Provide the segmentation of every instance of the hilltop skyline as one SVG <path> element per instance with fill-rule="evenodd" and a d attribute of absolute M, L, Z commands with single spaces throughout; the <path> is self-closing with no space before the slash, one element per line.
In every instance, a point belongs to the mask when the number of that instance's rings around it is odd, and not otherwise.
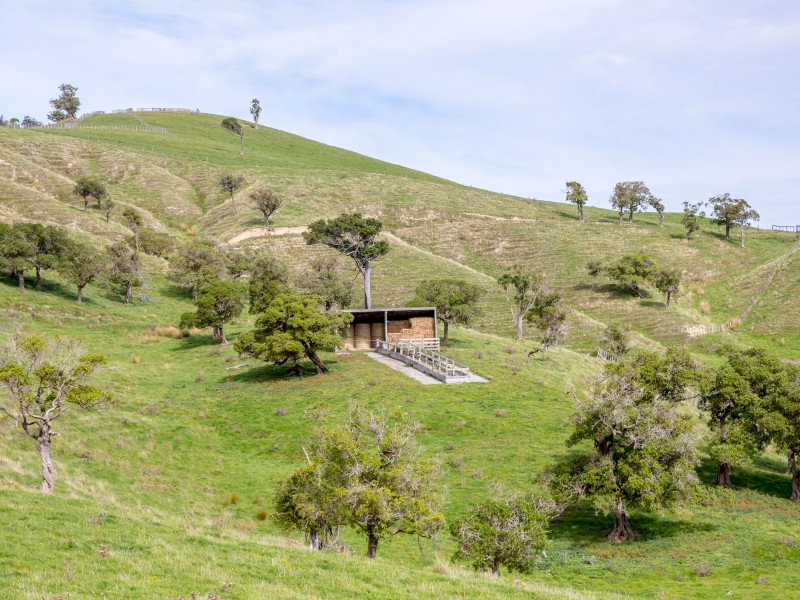
<path fill-rule="evenodd" d="M 249 99 L 260 98 L 263 124 L 478 187 L 538 199 L 562 201 L 565 181 L 575 179 L 587 186 L 591 205 L 606 208 L 615 182 L 642 179 L 671 211 L 681 211 L 681 201 L 699 202 L 724 192 L 747 199 L 761 214 L 760 227 L 800 222 L 794 199 L 799 182 L 796 102 L 800 92 L 794 59 L 800 46 L 800 6 L 715 1 L 689 7 L 676 2 L 636 3 L 628 0 L 570 1 L 554 6 L 514 2 L 310 2 L 294 5 L 233 1 L 220 10 L 214 2 L 161 2 L 138 0 L 122 6 L 88 1 L 58 3 L 43 1 L 7 6 L 0 28 L 0 48 L 10 59 L 5 66 L 8 85 L 0 98 L 0 114 L 21 118 L 27 114 L 43 120 L 61 82 L 78 86 L 82 112 L 142 106 L 181 106 L 248 119 Z"/>

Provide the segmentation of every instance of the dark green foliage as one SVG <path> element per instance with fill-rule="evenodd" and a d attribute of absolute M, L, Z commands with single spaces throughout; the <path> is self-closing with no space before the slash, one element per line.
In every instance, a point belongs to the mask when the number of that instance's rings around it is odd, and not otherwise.
<path fill-rule="evenodd" d="M 705 212 L 701 210 L 702 208 L 702 203 L 692 204 L 684 201 L 684 215 L 681 220 L 681 224 L 685 227 L 686 231 L 685 239 L 688 241 L 691 237 L 692 233 L 700 229 L 700 218 L 705 217 Z"/>
<path fill-rule="evenodd" d="M 58 97 L 49 101 L 54 110 L 49 113 L 47 117 L 49 121 L 60 122 L 67 119 L 73 119 L 77 117 L 77 112 L 81 104 L 80 100 L 76 94 L 78 88 L 69 84 L 60 84 L 59 89 L 61 93 Z"/>
<path fill-rule="evenodd" d="M 311 259 L 309 266 L 309 270 L 305 275 L 301 284 L 303 288 L 312 294 L 318 295 L 323 299 L 326 310 L 337 308 L 345 308 L 351 305 L 355 292 L 352 278 L 346 278 L 341 272 L 339 259 L 335 256 L 322 256 Z"/>
<path fill-rule="evenodd" d="M 655 285 L 658 290 L 665 294 L 666 298 L 665 304 L 665 308 L 669 310 L 670 306 L 671 298 L 678 293 L 682 275 L 680 270 L 662 270 L 655 273 L 654 278 Z"/>
<path fill-rule="evenodd" d="M 526 271 L 521 265 L 514 265 L 511 270 L 507 271 L 498 278 L 498 283 L 504 290 L 507 302 L 511 310 L 516 328 L 518 340 L 523 340 L 523 322 L 529 312 L 534 306 L 541 296 L 548 292 L 543 276 Z"/>
<path fill-rule="evenodd" d="M 784 363 L 780 372 L 775 374 L 772 383 L 774 387 L 766 400 L 766 414 L 762 421 L 776 447 L 788 455 L 788 470 L 792 477 L 791 501 L 800 502 L 800 462 L 797 457 L 800 456 L 800 368 L 796 364 Z"/>
<path fill-rule="evenodd" d="M 36 119 L 27 115 L 23 117 L 21 122 L 21 126 L 26 128 L 31 127 L 41 127 L 42 123 Z"/>
<path fill-rule="evenodd" d="M 144 277 L 140 270 L 139 259 L 138 253 L 125 242 L 119 242 L 108 247 L 108 251 L 111 259 L 110 270 L 108 277 L 108 281 L 118 289 L 123 296 L 125 304 L 129 304 L 132 297 L 133 288 L 142 286 L 144 283 Z"/>
<path fill-rule="evenodd" d="M 106 222 L 109 222 L 110 218 L 110 212 L 114 209 L 115 203 L 107 194 L 99 199 L 98 203 L 100 210 L 104 212 L 106 216 Z"/>
<path fill-rule="evenodd" d="M 649 257 L 641 253 L 634 253 L 625 255 L 605 269 L 607 276 L 616 281 L 621 285 L 629 288 L 640 298 L 644 297 L 643 288 L 644 284 L 651 280 L 657 268 L 655 262 Z"/>
<path fill-rule="evenodd" d="M 383 256 L 389 251 L 389 245 L 387 241 L 378 239 L 383 224 L 375 219 L 362 217 L 361 213 L 341 214 L 343 215 L 329 221 L 323 219 L 310 224 L 309 229 L 303 236 L 308 244 L 321 244 L 331 247 L 353 260 L 357 268 L 364 278 L 364 302 L 365 308 L 371 308 L 371 290 L 370 283 L 371 263 Z"/>
<path fill-rule="evenodd" d="M 289 291 L 288 282 L 288 270 L 271 257 L 265 256 L 253 262 L 248 290 L 249 296 L 249 313 L 254 314 L 264 312 L 272 301 L 280 294 Z"/>
<path fill-rule="evenodd" d="M 247 293 L 246 287 L 241 283 L 218 280 L 212 280 L 203 285 L 194 301 L 196 309 L 195 313 L 186 313 L 181 317 L 180 328 L 199 327 L 212 327 L 214 331 L 214 338 L 218 337 L 223 345 L 228 343 L 224 331 L 224 325 L 240 315 L 245 305 Z"/>
<path fill-rule="evenodd" d="M 174 249 L 175 239 L 167 233 L 155 231 L 150 229 L 140 229 L 138 232 L 138 246 L 141 252 L 153 256 L 157 256 L 163 258 L 167 258 Z"/>
<path fill-rule="evenodd" d="M 73 193 L 81 197 L 84 203 L 84 212 L 86 212 L 88 207 L 89 198 L 95 198 L 98 202 L 107 195 L 107 191 L 104 185 L 100 181 L 85 177 L 81 177 L 76 181 L 76 185 L 73 189 Z"/>
<path fill-rule="evenodd" d="M 664 215 L 665 207 L 662 201 L 658 198 L 651 196 L 648 200 L 648 204 L 656 211 L 659 217 L 659 226 L 663 227 L 664 219 Z"/>
<path fill-rule="evenodd" d="M 526 316 L 526 320 L 535 326 L 542 332 L 543 340 L 541 350 L 546 351 L 550 347 L 556 347 L 567 332 L 567 320 L 568 314 L 561 292 L 549 290 L 539 295 L 533 307 Z"/>
<path fill-rule="evenodd" d="M 194 241 L 178 249 L 170 262 L 171 276 L 174 282 L 186 288 L 195 299 L 202 285 L 209 281 L 220 278 L 225 269 L 225 256 L 211 241 Z"/>
<path fill-rule="evenodd" d="M 561 512 L 561 508 L 552 500 L 531 495 L 496 493 L 479 504 L 469 508 L 465 514 L 450 524 L 450 533 L 458 547 L 454 557 L 470 560 L 476 570 L 490 569 L 494 576 L 499 576 L 501 565 L 512 571 L 528 573 L 538 561 L 547 542 L 548 527 L 551 519 Z"/>
<path fill-rule="evenodd" d="M 411 301 L 411 306 L 434 306 L 437 310 L 437 316 L 444 326 L 443 343 L 447 344 L 449 340 L 449 324 L 469 325 L 478 313 L 478 303 L 486 291 L 479 286 L 459 279 L 437 279 L 435 280 L 424 280 L 416 288 L 416 297 Z"/>
<path fill-rule="evenodd" d="M 331 348 L 342 345 L 341 333 L 352 318 L 352 314 L 324 311 L 322 299 L 318 296 L 285 292 L 278 295 L 257 318 L 254 332 L 240 335 L 234 347 L 240 353 L 245 353 L 262 360 L 280 365 L 288 362 L 293 365 L 293 372 L 300 373 L 299 362 L 304 358 L 311 360 L 319 375 L 329 371 L 316 353 L 323 348 Z"/>
<path fill-rule="evenodd" d="M 618 363 L 630 348 L 630 328 L 624 328 L 620 325 L 616 323 L 612 323 L 604 330 L 601 339 L 603 349 L 610 353 Z"/>
<path fill-rule="evenodd" d="M 134 233 L 134 247 L 137 253 L 140 251 L 139 236 L 140 229 L 143 221 L 140 212 L 131 207 L 128 207 L 123 210 L 122 216 L 128 227 Z"/>
<path fill-rule="evenodd" d="M 760 218 L 759 214 L 743 199 L 739 199 L 731 198 L 730 194 L 726 193 L 725 194 L 713 197 L 709 199 L 709 203 L 712 207 L 713 213 L 717 224 L 725 227 L 725 239 L 730 239 L 730 231 L 732 227 L 736 226 L 740 227 L 741 246 L 744 247 L 744 230 L 751 222 Z"/>
<path fill-rule="evenodd" d="M 33 245 L 33 253 L 30 257 L 30 266 L 36 270 L 36 290 L 41 292 L 41 271 L 54 267 L 67 250 L 69 242 L 66 232 L 61 228 L 50 226 L 46 226 L 36 223 L 24 223 L 13 226 Z"/>
<path fill-rule="evenodd" d="M 243 176 L 228 172 L 221 174 L 218 180 L 218 187 L 222 190 L 230 195 L 231 200 L 234 211 L 234 213 L 237 213 L 237 208 L 235 202 L 235 193 L 244 185 L 245 179 Z"/>
<path fill-rule="evenodd" d="M 579 182 L 571 181 L 566 183 L 567 188 L 566 197 L 566 201 L 576 204 L 578 208 L 579 219 L 582 223 L 584 220 L 584 212 L 583 207 L 588 201 L 588 197 L 585 188 Z"/>
<path fill-rule="evenodd" d="M 698 465 L 692 419 L 678 407 L 684 395 L 678 392 L 689 384 L 682 369 L 674 369 L 674 364 L 684 364 L 682 357 L 650 355 L 640 362 L 609 365 L 605 373 L 594 382 L 587 399 L 575 395 L 576 411 L 572 419 L 575 430 L 567 442 L 571 447 L 587 441 L 592 445 L 592 453 L 581 458 L 558 466 L 552 474 L 551 485 L 558 497 L 588 497 L 599 512 L 614 516 L 614 526 L 607 536 L 610 542 L 626 541 L 636 537 L 628 522 L 628 509 L 635 506 L 647 510 L 667 509 L 689 498 L 698 481 L 694 468 Z M 654 379 L 648 372 L 672 372 L 665 380 Z"/>
<path fill-rule="evenodd" d="M 588 273 L 592 279 L 591 290 L 594 292 L 596 288 L 596 284 L 597 276 L 602 273 L 604 269 L 601 261 L 597 260 L 591 260 L 587 262 L 587 269 Z"/>
<path fill-rule="evenodd" d="M 14 336 L 0 352 L 0 385 L 6 388 L 6 393 L 0 396 L 0 413 L 13 422 L 23 432 L 36 441 L 42 468 L 41 492 L 52 493 L 55 475 L 50 452 L 54 422 L 72 407 L 90 410 L 113 400 L 110 393 L 88 383 L 93 374 L 107 360 L 102 355 L 84 353 L 78 344 L 60 339 L 50 344 L 43 338 L 35 336 L 21 338 Z"/>
<path fill-rule="evenodd" d="M 780 359 L 765 350 L 757 348 L 740 350 L 724 345 L 718 352 L 727 362 L 710 372 L 703 385 L 700 407 L 708 413 L 711 433 L 710 454 L 718 463 L 717 484 L 731 488 L 730 473 L 731 467 L 748 465 L 753 457 L 761 453 L 769 441 L 769 432 L 764 423 L 771 406 L 776 404 L 776 396 L 786 389 L 782 383 L 786 374 L 785 365 Z"/>
<path fill-rule="evenodd" d="M 648 187 L 641 181 L 618 182 L 615 187 L 614 192 L 610 200 L 613 207 L 618 211 L 620 221 L 621 223 L 624 213 L 628 212 L 628 221 L 632 222 L 635 213 L 641 210 L 641 208 L 651 203 L 654 198 Z"/>
<path fill-rule="evenodd" d="M 25 289 L 24 272 L 34 268 L 37 255 L 37 247 L 35 242 L 28 237 L 20 226 L 13 226 L 0 223 L 0 266 L 10 272 L 17 280 L 21 289 Z"/>
<path fill-rule="evenodd" d="M 235 135 L 240 138 L 241 146 L 240 152 L 243 157 L 245 153 L 244 150 L 244 130 L 239 122 L 234 118 L 225 118 L 221 121 L 220 126 L 227 131 Z"/>
<path fill-rule="evenodd" d="M 81 305 L 83 297 L 83 288 L 94 280 L 105 270 L 107 263 L 106 257 L 99 254 L 90 247 L 82 243 L 72 242 L 59 261 L 56 267 L 59 273 L 69 282 L 77 287 L 77 302 Z"/>

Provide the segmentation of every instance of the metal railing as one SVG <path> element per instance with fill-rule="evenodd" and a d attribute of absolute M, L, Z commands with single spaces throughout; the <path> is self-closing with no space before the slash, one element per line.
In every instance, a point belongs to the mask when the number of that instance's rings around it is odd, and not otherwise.
<path fill-rule="evenodd" d="M 377 350 L 383 350 L 400 355 L 414 362 L 446 377 L 467 377 L 469 373 L 469 367 L 437 352 L 408 341 L 399 341 L 395 343 L 382 340 L 375 340 Z"/>
<path fill-rule="evenodd" d="M 772 231 L 779 231 L 796 233 L 800 233 L 800 225 L 788 226 L 784 226 L 772 225 Z"/>
<path fill-rule="evenodd" d="M 429 349 L 437 351 L 440 350 L 440 340 L 437 336 L 436 338 L 399 338 L 396 342 L 411 343 Z"/>

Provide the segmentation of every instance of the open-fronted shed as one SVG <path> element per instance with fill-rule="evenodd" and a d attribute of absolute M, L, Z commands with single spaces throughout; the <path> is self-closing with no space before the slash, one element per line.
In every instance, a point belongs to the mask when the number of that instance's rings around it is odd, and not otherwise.
<path fill-rule="evenodd" d="M 345 310 L 354 316 L 345 340 L 345 347 L 349 349 L 368 350 L 375 347 L 378 340 L 394 343 L 401 341 L 410 342 L 426 348 L 439 349 L 436 307 L 400 307 L 393 308 L 349 309 Z"/>

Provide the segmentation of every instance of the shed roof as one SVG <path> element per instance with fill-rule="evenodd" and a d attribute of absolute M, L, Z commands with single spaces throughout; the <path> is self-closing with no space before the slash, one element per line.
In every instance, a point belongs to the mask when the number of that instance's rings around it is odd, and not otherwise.
<path fill-rule="evenodd" d="M 350 312 L 355 318 L 362 317 L 374 317 L 385 313 L 389 317 L 395 317 L 400 318 L 424 315 L 431 315 L 435 316 L 436 311 L 435 307 L 397 307 L 393 308 L 381 308 L 359 309 L 344 309 L 344 312 Z"/>

